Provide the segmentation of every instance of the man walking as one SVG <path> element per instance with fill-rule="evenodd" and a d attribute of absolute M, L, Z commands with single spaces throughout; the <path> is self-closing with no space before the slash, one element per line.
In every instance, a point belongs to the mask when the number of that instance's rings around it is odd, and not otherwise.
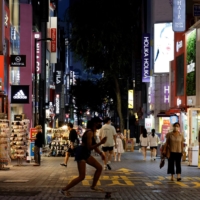
<path fill-rule="evenodd" d="M 110 165 L 113 152 L 113 150 L 114 144 L 116 149 L 116 131 L 114 127 L 114 126 L 111 125 L 111 118 L 107 117 L 104 119 L 104 123 L 105 123 L 100 130 L 99 137 L 101 141 L 104 137 L 107 137 L 107 141 L 102 145 L 102 149 L 105 155 L 104 166 L 104 170 L 105 170 L 108 168 L 110 171 L 111 169 Z"/>
<path fill-rule="evenodd" d="M 73 125 L 72 123 L 68 123 L 67 125 L 69 132 L 70 130 L 69 136 L 70 146 L 67 152 L 66 153 L 64 160 L 64 163 L 59 164 L 62 166 L 68 167 L 67 166 L 68 160 L 70 155 L 74 154 L 74 149 L 78 144 L 78 140 L 77 133 L 75 129 L 73 129 Z"/>
<path fill-rule="evenodd" d="M 42 132 L 42 127 L 41 125 L 37 125 L 35 128 L 37 129 L 37 132 L 35 140 L 34 153 L 34 158 L 35 162 L 34 166 L 40 166 L 41 162 L 40 153 L 40 149 L 44 143 L 44 140 Z"/>

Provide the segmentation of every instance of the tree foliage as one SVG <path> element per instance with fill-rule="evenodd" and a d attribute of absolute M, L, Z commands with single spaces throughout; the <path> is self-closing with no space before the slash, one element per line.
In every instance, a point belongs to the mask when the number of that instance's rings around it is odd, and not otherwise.
<path fill-rule="evenodd" d="M 83 61 L 85 67 L 92 69 L 94 73 L 104 73 L 104 77 L 109 83 L 111 85 L 116 96 L 118 114 L 122 124 L 121 128 L 123 129 L 123 119 L 121 105 L 122 107 L 121 92 L 119 77 L 126 83 L 128 77 L 131 78 L 132 68 L 132 58 L 135 39 L 133 31 L 135 28 L 137 22 L 136 20 L 138 12 L 138 6 L 142 2 L 133 0 L 77 0 L 72 2 L 69 8 L 69 18 L 72 25 L 70 43 L 71 49 L 75 54 L 77 59 Z"/>

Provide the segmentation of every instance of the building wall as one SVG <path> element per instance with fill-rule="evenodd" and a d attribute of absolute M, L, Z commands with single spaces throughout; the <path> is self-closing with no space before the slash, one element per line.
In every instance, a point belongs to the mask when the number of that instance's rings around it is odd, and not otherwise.
<path fill-rule="evenodd" d="M 23 111 L 26 117 L 32 121 L 32 48 L 33 50 L 32 43 L 32 6 L 29 4 L 20 4 L 20 54 L 22 55 L 26 55 L 26 67 L 20 68 L 20 85 L 29 85 L 29 100 L 30 98 L 29 104 L 24 104 L 23 107 Z"/>

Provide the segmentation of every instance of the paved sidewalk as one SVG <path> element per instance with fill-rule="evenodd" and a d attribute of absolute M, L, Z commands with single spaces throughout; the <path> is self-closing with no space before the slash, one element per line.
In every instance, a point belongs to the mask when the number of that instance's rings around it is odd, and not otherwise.
<path fill-rule="evenodd" d="M 116 192 L 112 193 L 112 199 L 121 200 L 135 199 L 142 200 L 162 200 L 160 199 L 187 200 L 198 199 L 200 194 L 200 176 L 199 178 L 200 170 L 196 167 L 191 167 L 187 166 L 187 163 L 182 163 L 182 182 L 170 181 L 169 177 L 167 174 L 167 160 L 165 166 L 161 169 L 159 169 L 159 164 L 160 160 L 151 161 L 149 156 L 146 161 L 142 161 L 142 155 L 137 151 L 125 153 L 122 156 L 121 162 L 112 162 L 111 166 L 113 170 L 103 172 L 98 183 L 99 186 L 107 190 Z M 42 200 L 67 199 L 59 194 L 58 190 L 67 184 L 70 180 L 78 175 L 76 164 L 73 158 L 70 158 L 67 168 L 59 165 L 63 161 L 63 157 L 43 157 L 42 165 L 38 167 L 35 167 L 31 164 L 24 163 L 24 166 L 16 166 L 15 162 L 11 163 L 13 164 L 8 171 L 0 170 L 0 199 L 5 200 Z M 81 200 L 82 199 L 104 199 L 104 193 L 95 193 L 89 190 L 94 172 L 93 168 L 87 165 L 87 174 L 85 180 L 71 190 L 76 191 L 72 193 L 73 199 Z M 101 157 L 95 157 L 99 160 Z"/>

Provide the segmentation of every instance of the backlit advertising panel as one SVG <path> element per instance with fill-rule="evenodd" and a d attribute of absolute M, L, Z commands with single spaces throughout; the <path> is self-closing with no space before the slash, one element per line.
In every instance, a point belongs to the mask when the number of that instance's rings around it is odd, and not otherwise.
<path fill-rule="evenodd" d="M 196 68 L 195 64 L 196 58 L 196 29 L 194 30 L 188 34 L 187 34 L 186 38 L 187 60 L 187 68 L 186 85 L 186 92 L 187 96 L 195 96 L 196 94 L 196 72 L 195 68 Z"/>
<path fill-rule="evenodd" d="M 154 24 L 154 73 L 169 73 L 169 62 L 173 60 L 174 58 L 174 33 L 172 29 L 172 23 L 156 23 L 158 24 Z"/>

